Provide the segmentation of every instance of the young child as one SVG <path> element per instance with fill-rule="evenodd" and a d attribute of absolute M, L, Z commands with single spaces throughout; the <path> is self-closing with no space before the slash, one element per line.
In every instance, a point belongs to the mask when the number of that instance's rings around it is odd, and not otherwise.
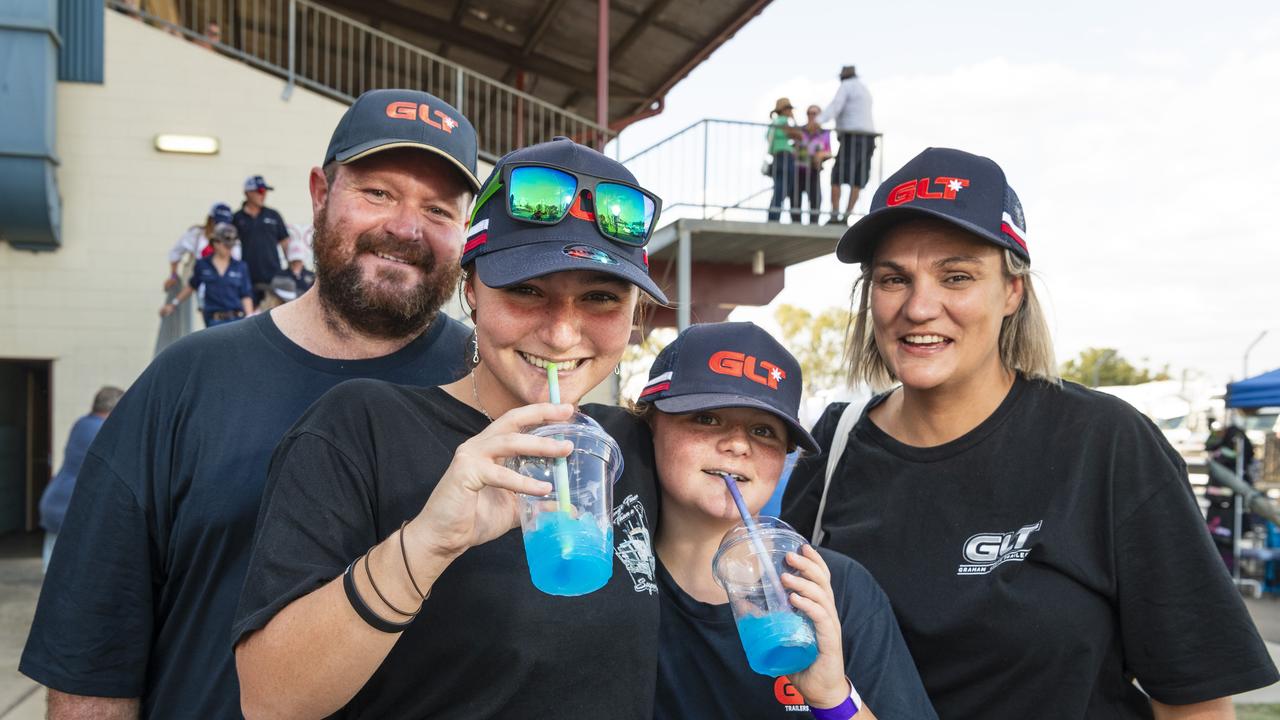
<path fill-rule="evenodd" d="M 766 503 L 778 482 L 787 452 L 797 445 L 814 453 L 818 446 L 797 420 L 802 385 L 801 370 L 795 358 L 767 333 L 751 323 L 719 323 L 689 327 L 658 355 L 637 407 L 652 429 L 663 511 L 656 542 L 661 611 L 656 717 L 798 718 L 806 710 L 822 720 L 909 718 L 913 720 L 936 718 L 883 591 L 861 565 L 840 554 L 807 546 L 786 558 L 793 571 L 782 576 L 792 605 L 813 620 L 820 650 L 816 661 L 803 671 L 775 679 L 754 673 L 748 665 L 724 590 L 713 577 L 712 560 L 724 534 L 741 520 L 721 473 L 733 474 L 749 509 L 755 514 Z"/>

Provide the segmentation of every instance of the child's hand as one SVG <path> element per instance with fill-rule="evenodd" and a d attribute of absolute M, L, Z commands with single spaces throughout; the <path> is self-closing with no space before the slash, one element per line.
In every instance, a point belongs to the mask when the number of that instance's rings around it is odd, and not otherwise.
<path fill-rule="evenodd" d="M 782 575 L 783 584 L 790 592 L 789 598 L 793 606 L 812 620 L 816 631 L 819 653 L 814 663 L 804 670 L 787 676 L 809 705 L 821 708 L 835 707 L 849 696 L 849 692 L 842 647 L 841 626 L 834 599 L 829 569 L 816 550 L 811 545 L 805 545 L 799 553 L 788 553 L 787 562 L 797 572 Z"/>

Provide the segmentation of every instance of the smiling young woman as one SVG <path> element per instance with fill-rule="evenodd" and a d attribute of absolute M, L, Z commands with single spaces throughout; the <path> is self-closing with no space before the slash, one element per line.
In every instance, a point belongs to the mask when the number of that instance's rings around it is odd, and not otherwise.
<path fill-rule="evenodd" d="M 245 714 L 300 717 L 528 717 L 541 716 L 651 718 L 659 605 L 649 540 L 658 509 L 649 436 L 621 407 L 583 407 L 614 438 L 627 461 L 613 489 L 618 561 L 607 585 L 585 596 L 559 597 L 542 593 L 531 582 L 518 524 L 516 493 L 545 496 L 551 485 L 515 473 L 503 461 L 516 456 L 564 457 L 568 442 L 523 433 L 527 427 L 566 420 L 584 394 L 612 373 L 626 346 L 641 290 L 660 302 L 667 300 L 648 275 L 643 247 L 656 223 L 659 204 L 622 165 L 564 138 L 513 152 L 500 160 L 478 198 L 460 264 L 466 269 L 463 290 L 477 328 L 466 354 L 476 364 L 471 373 L 448 385 L 426 388 L 367 382 L 344 383 L 320 400 L 283 440 L 273 463 L 251 566 L 233 632 Z M 615 216 L 604 225 L 593 214 L 596 193 L 617 198 Z M 550 405 L 547 364 L 557 362 L 562 405 Z"/>
<path fill-rule="evenodd" d="M 812 432 L 826 451 L 798 462 L 783 500 L 783 518 L 808 535 L 821 525 L 828 545 L 865 564 L 887 593 L 932 702 L 941 718 L 1231 718 L 1230 695 L 1273 683 L 1278 674 L 1207 534 L 1181 460 L 1148 419 L 1117 399 L 1057 379 L 1049 332 L 1033 290 L 1022 207 L 998 165 L 988 159 L 955 150 L 930 148 L 908 163 L 877 190 L 870 213 L 847 231 L 836 249 L 840 260 L 863 264 L 855 289 L 858 314 L 849 338 L 850 378 L 883 390 L 856 418 L 832 475 L 825 469 L 845 403 L 830 406 Z"/>

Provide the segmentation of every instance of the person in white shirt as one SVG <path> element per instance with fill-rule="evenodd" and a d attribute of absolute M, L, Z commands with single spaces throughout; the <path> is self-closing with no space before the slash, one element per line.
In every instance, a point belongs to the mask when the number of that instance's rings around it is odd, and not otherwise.
<path fill-rule="evenodd" d="M 831 215 L 828 224 L 845 224 L 852 213 L 861 189 L 865 187 L 869 178 L 870 161 L 875 149 L 876 137 L 871 114 L 872 98 L 866 86 L 857 78 L 855 66 L 842 67 L 840 74 L 841 83 L 837 93 L 818 117 L 819 124 L 834 120 L 840 146 L 831 176 Z M 844 213 L 839 212 L 843 184 L 850 184 L 850 193 Z"/>

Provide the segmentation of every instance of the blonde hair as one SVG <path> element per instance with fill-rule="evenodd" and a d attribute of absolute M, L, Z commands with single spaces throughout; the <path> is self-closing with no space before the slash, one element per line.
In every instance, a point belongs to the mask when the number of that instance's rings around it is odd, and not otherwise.
<path fill-rule="evenodd" d="M 1007 249 L 1003 251 L 1003 269 L 1006 282 L 1018 276 L 1023 281 L 1023 296 L 1019 307 L 1002 321 L 998 342 L 1000 362 L 1004 368 L 1020 372 L 1029 379 L 1037 379 L 1056 384 L 1061 384 L 1051 338 L 1044 312 L 1035 294 L 1029 262 Z M 866 261 L 852 289 L 850 323 L 846 330 L 845 359 L 849 366 L 847 378 L 851 385 L 865 383 L 876 391 L 890 388 L 898 381 L 876 346 L 869 304 L 871 287 L 872 265 Z"/>

